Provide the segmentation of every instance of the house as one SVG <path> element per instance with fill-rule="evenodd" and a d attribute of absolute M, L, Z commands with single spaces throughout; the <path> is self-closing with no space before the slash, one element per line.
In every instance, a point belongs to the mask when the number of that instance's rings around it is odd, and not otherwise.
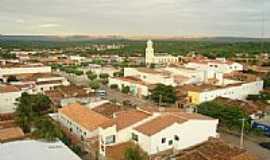
<path fill-rule="evenodd" d="M 140 97 L 146 96 L 150 95 L 149 86 L 150 84 L 147 83 L 135 77 L 117 77 L 113 78 L 109 78 L 108 86 L 117 85 L 119 90 L 122 90 L 122 88 L 128 86 L 132 95 Z"/>
<path fill-rule="evenodd" d="M 248 95 L 253 94 L 259 94 L 263 89 L 263 81 L 261 80 L 256 80 L 256 81 L 233 83 L 225 85 L 218 86 L 209 84 L 193 85 L 187 85 L 180 87 L 184 90 L 186 90 L 191 103 L 194 104 L 198 104 L 209 101 L 213 100 L 218 97 L 223 97 L 232 99 L 245 100 Z"/>
<path fill-rule="evenodd" d="M 52 142 L 48 142 L 33 140 L 17 140 L 19 141 L 15 141 L 6 143 L 0 143 L 0 150 L 1 160 L 19 160 L 17 159 L 24 160 L 49 160 L 47 159 L 54 160 L 81 160 L 76 154 L 67 147 L 64 143 L 60 141 Z"/>
<path fill-rule="evenodd" d="M 187 148 L 198 144 L 208 140 L 209 137 L 217 137 L 218 135 L 216 131 L 218 123 L 218 120 L 197 114 L 192 113 L 178 112 L 171 112 L 147 111 L 142 108 L 137 108 L 136 110 L 130 111 L 124 111 L 114 115 L 116 116 L 109 121 L 104 123 L 101 127 L 99 132 L 100 142 L 100 153 L 104 156 L 106 156 L 106 148 L 109 147 L 130 141 L 135 142 L 144 151 L 148 154 L 151 155 L 170 149 L 174 149 L 179 150 Z M 200 132 L 200 134 L 196 133 Z"/>
<path fill-rule="evenodd" d="M 71 103 L 79 102 L 86 103 L 90 102 L 91 98 L 89 97 L 93 96 L 86 88 L 82 86 L 72 85 L 65 86 L 61 85 L 63 86 L 57 86 L 52 89 L 53 90 L 45 91 L 45 95 L 47 95 L 56 106 L 63 106 L 67 105 Z"/>
<path fill-rule="evenodd" d="M 22 91 L 21 89 L 13 85 L 0 84 L 0 113 L 13 113 L 15 111 L 16 107 L 15 103 L 17 98 L 21 97 Z"/>
<path fill-rule="evenodd" d="M 255 160 L 257 159 L 254 155 L 250 154 L 247 150 L 241 149 L 235 146 L 230 145 L 219 139 L 212 138 L 207 141 L 182 151 L 173 155 L 169 155 L 169 156 L 168 160 Z"/>
<path fill-rule="evenodd" d="M 16 77 L 17 81 L 9 83 L 16 85 L 27 85 L 27 84 L 32 86 L 32 92 L 35 93 L 43 93 L 46 91 L 52 90 L 54 87 L 59 86 L 67 86 L 70 84 L 66 78 L 52 73 L 36 73 L 34 74 L 22 74 L 16 75 Z"/>
<path fill-rule="evenodd" d="M 209 78 L 214 77 L 215 73 L 231 73 L 237 71 L 243 71 L 244 68 L 242 64 L 235 62 L 227 60 L 224 58 L 209 59 L 204 57 L 200 58 L 196 58 L 192 60 L 188 63 L 184 65 L 184 66 L 188 68 L 192 68 L 200 70 L 205 70 L 207 73 Z"/>
<path fill-rule="evenodd" d="M 62 126 L 68 128 L 71 133 L 73 133 L 82 139 L 90 138 L 98 135 L 98 127 L 99 127 L 105 122 L 109 120 L 108 118 L 98 113 L 91 110 L 85 106 L 83 106 L 77 103 L 73 104 L 71 104 L 62 108 L 58 109 L 58 120 Z"/>
<path fill-rule="evenodd" d="M 24 138 L 24 133 L 21 128 L 17 127 L 10 127 L 8 128 L 4 128 L 0 129 L 0 143 L 2 143 L 6 142 L 20 139 Z"/>

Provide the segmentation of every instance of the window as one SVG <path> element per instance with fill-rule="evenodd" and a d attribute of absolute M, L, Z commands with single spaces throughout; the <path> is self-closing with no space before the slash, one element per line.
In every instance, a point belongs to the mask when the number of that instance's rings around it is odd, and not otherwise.
<path fill-rule="evenodd" d="M 171 145 L 173 144 L 173 140 L 169 140 L 168 144 Z"/>
<path fill-rule="evenodd" d="M 166 143 L 166 138 L 162 138 L 161 143 Z"/>
<path fill-rule="evenodd" d="M 138 135 L 137 135 L 133 133 L 132 134 L 132 138 L 134 141 L 138 141 Z"/>
<path fill-rule="evenodd" d="M 112 136 L 107 136 L 105 139 L 105 144 L 108 144 L 115 143 L 115 135 L 110 135 Z"/>
<path fill-rule="evenodd" d="M 175 135 L 174 138 L 176 141 L 179 141 L 179 139 L 178 135 Z"/>

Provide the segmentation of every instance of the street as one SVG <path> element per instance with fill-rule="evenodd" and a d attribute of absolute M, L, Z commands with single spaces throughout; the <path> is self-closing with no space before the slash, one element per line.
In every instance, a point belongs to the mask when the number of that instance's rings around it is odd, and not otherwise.
<path fill-rule="evenodd" d="M 248 139 L 245 138 L 244 143 L 244 148 L 246 149 L 251 153 L 258 157 L 258 160 L 270 160 L 270 150 L 263 148 L 257 143 Z M 225 133 L 220 133 L 220 137 L 226 142 L 236 146 L 239 146 L 240 141 L 240 137 L 238 137 L 238 136 Z M 270 142 L 270 138 L 266 138 L 265 137 L 266 141 Z"/>

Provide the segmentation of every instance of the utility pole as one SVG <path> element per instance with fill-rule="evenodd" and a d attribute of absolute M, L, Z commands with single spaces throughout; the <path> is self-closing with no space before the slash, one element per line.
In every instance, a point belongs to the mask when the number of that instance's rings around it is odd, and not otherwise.
<path fill-rule="evenodd" d="M 240 148 L 243 149 L 244 147 L 244 134 L 245 120 L 247 119 L 243 118 L 239 120 L 243 121 L 242 122 L 241 134 L 240 141 Z"/>
<path fill-rule="evenodd" d="M 159 95 L 159 107 L 161 107 L 162 99 L 162 95 Z"/>

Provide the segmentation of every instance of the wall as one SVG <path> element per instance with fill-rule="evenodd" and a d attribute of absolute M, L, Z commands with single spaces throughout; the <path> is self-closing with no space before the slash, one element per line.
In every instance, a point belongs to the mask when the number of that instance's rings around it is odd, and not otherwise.
<path fill-rule="evenodd" d="M 16 99 L 20 97 L 22 92 L 20 91 L 18 92 L 12 92 L 0 93 L 0 113 L 7 113 L 14 112 L 16 108 L 15 101 L 16 103 Z"/>
<path fill-rule="evenodd" d="M 14 68 L 16 67 L 12 68 L 0 68 L 0 75 L 11 75 L 20 74 L 35 73 L 50 73 L 51 71 L 51 67 L 47 66 L 42 66 L 38 67 L 22 67 Z"/>

